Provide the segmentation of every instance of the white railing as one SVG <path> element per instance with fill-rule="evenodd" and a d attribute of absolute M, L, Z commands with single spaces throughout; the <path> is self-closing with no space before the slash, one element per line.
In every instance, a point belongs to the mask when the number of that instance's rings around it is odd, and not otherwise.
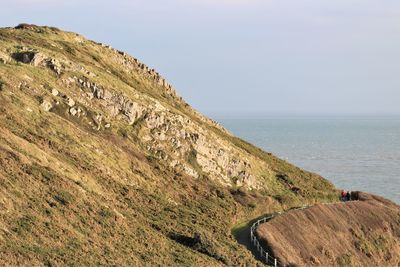
<path fill-rule="evenodd" d="M 268 221 L 274 217 L 275 217 L 275 215 L 272 215 L 268 216 L 258 220 L 254 223 L 252 225 L 250 229 L 250 237 L 252 245 L 254 245 L 261 258 L 264 260 L 265 258 L 265 262 L 267 265 L 272 264 L 274 267 L 283 266 L 278 260 L 270 255 L 268 251 L 263 248 L 260 243 L 255 234 L 255 229 L 256 231 L 257 226 Z"/>
<path fill-rule="evenodd" d="M 252 225 L 250 229 L 250 237 L 252 245 L 257 249 L 257 253 L 259 253 L 260 257 L 264 260 L 267 265 L 271 265 L 275 267 L 285 267 L 285 265 L 278 261 L 278 259 L 271 256 L 267 250 L 263 248 L 255 233 L 257 226 L 270 220 L 276 216 L 282 214 L 282 212 L 275 213 L 277 214 L 267 216 L 258 220 L 254 223 Z M 310 206 L 305 206 L 301 207 L 295 210 L 299 210 L 308 208 Z"/>
<path fill-rule="evenodd" d="M 278 213 L 271 215 L 265 217 L 258 220 L 254 223 L 252 225 L 250 229 L 250 237 L 252 245 L 254 245 L 257 250 L 257 252 L 264 261 L 265 258 L 265 262 L 267 265 L 271 265 L 275 267 L 285 267 L 285 265 L 280 262 L 275 258 L 271 256 L 267 250 L 262 247 L 260 242 L 255 234 L 255 229 L 256 231 L 257 226 L 268 221 L 272 219 L 276 216 L 282 214 L 282 212 L 278 212 Z M 303 207 L 292 209 L 295 210 L 302 210 L 310 207 L 312 206 L 301 206 Z M 327 205 L 335 204 L 337 203 L 326 202 L 318 203 L 318 204 Z M 351 200 L 351 201 L 355 201 L 358 199 L 353 199 L 355 200 Z"/>

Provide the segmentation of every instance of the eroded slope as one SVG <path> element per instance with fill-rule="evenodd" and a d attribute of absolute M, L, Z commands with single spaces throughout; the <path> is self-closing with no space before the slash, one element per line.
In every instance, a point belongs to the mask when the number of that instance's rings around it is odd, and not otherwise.
<path fill-rule="evenodd" d="M 269 222 L 258 226 L 257 234 L 279 261 L 289 266 L 398 266 L 400 262 L 400 206 L 382 198 L 364 193 L 358 193 L 354 196 L 359 200 L 334 204 L 322 204 L 303 210 L 294 210 L 277 217 Z"/>

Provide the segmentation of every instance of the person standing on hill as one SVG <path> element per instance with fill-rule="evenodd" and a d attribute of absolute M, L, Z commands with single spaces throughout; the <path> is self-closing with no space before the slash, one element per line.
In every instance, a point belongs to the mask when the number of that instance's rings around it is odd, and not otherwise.
<path fill-rule="evenodd" d="M 347 201 L 350 201 L 351 199 L 351 191 L 348 191 L 346 197 L 347 195 Z"/>
<path fill-rule="evenodd" d="M 343 190 L 342 189 L 341 195 L 341 199 L 342 201 L 346 201 L 346 192 Z"/>

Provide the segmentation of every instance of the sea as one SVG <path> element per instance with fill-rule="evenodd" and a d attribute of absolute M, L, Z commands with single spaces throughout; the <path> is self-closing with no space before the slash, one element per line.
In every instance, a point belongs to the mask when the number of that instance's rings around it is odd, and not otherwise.
<path fill-rule="evenodd" d="M 400 116 L 379 116 L 329 115 L 325 116 L 287 115 L 256 115 L 211 115 L 211 117 L 220 123 L 233 134 L 281 158 L 302 168 L 319 174 L 331 181 L 339 188 L 351 191 L 364 191 L 379 195 L 400 204 Z"/>

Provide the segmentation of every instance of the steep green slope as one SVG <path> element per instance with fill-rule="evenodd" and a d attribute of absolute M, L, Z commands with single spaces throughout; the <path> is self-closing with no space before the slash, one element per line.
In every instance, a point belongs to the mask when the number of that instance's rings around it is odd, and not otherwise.
<path fill-rule="evenodd" d="M 233 136 L 217 123 L 196 112 L 177 95 L 173 87 L 156 72 L 134 58 L 108 46 L 90 41 L 77 34 L 64 32 L 54 28 L 24 25 L 0 30 L 0 265 L 117 265 L 204 266 L 257 264 L 252 255 L 231 236 L 230 230 L 234 224 L 267 212 L 284 209 L 303 204 L 335 200 L 335 191 L 333 185 L 318 175 L 304 171 Z"/>

